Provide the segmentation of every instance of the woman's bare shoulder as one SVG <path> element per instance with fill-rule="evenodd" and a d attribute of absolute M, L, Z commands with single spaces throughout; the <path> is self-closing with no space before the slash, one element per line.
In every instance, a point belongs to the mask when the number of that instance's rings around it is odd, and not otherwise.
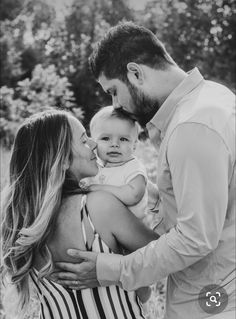
<path fill-rule="evenodd" d="M 82 195 L 80 194 L 76 194 L 63 198 L 62 200 L 60 209 L 61 211 L 70 210 L 78 207 L 78 204 L 80 207 L 81 199 L 82 199 Z"/>

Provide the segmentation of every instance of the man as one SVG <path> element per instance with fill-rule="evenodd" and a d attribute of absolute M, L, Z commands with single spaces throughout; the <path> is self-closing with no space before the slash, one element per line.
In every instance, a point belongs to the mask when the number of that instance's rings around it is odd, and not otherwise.
<path fill-rule="evenodd" d="M 127 256 L 98 254 L 92 252 L 68 251 L 71 255 L 84 260 L 81 264 L 73 264 L 59 263 L 60 267 L 69 273 L 59 273 L 57 277 L 60 283 L 79 289 L 101 285 L 118 284 L 128 291 L 152 284 L 163 278 L 168 277 L 167 286 L 166 319 L 203 318 L 219 314 L 220 318 L 233 317 L 235 302 L 235 130 L 235 98 L 232 92 L 222 85 L 204 80 L 197 68 L 188 73 L 184 72 L 173 60 L 158 39 L 148 30 L 130 23 L 125 23 L 110 29 L 107 35 L 100 42 L 90 58 L 91 69 L 104 90 L 112 96 L 113 106 L 127 112 L 142 125 L 147 127 L 151 141 L 159 151 L 157 170 L 157 181 L 161 199 L 160 210 L 164 217 L 164 232 L 158 240 L 152 242 L 145 247 Z"/>

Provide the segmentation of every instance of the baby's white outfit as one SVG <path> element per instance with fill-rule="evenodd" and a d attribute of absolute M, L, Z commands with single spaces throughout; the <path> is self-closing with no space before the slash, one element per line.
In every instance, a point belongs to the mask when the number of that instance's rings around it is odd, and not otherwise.
<path fill-rule="evenodd" d="M 143 175 L 147 184 L 147 174 L 145 166 L 135 157 L 127 162 L 119 166 L 113 167 L 104 167 L 99 164 L 99 171 L 96 176 L 92 178 L 92 183 L 99 184 L 105 184 L 115 186 L 120 186 L 128 184 L 132 179 L 139 175 Z M 144 197 L 135 205 L 127 206 L 134 214 L 138 218 L 143 219 L 147 213 L 148 201 L 148 192 L 146 186 Z"/>

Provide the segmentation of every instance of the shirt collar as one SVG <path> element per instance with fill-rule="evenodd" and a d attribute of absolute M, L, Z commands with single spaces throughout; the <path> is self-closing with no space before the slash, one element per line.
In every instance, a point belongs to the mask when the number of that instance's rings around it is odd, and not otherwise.
<path fill-rule="evenodd" d="M 149 130 L 153 125 L 159 130 L 163 133 L 165 131 L 172 117 L 177 105 L 182 98 L 192 91 L 195 87 L 199 85 L 203 78 L 198 69 L 196 67 L 192 70 L 191 70 L 181 83 L 174 89 L 164 102 L 160 108 L 154 116 L 147 125 L 147 129 Z"/>

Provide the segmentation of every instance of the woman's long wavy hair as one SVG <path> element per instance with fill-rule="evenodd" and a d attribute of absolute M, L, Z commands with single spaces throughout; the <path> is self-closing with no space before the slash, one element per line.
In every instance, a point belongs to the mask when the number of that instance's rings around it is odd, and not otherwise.
<path fill-rule="evenodd" d="M 10 162 L 9 182 L 4 191 L 4 196 L 2 199 L 3 220 L 2 225 L 2 251 L 3 257 L 1 269 L 2 273 L 3 281 L 9 278 L 11 283 L 16 286 L 19 296 L 19 305 L 22 312 L 26 309 L 30 298 L 29 287 L 29 277 L 34 261 L 34 257 L 38 252 L 46 260 L 46 266 L 39 272 L 42 277 L 49 273 L 52 268 L 52 260 L 50 252 L 46 244 L 47 239 L 53 229 L 61 202 L 63 192 L 77 187 L 77 182 L 70 177 L 68 172 L 65 167 L 71 161 L 72 155 L 71 151 L 72 137 L 72 133 L 69 121 L 69 113 L 62 111 L 53 110 L 36 114 L 27 119 L 19 129 L 15 139 Z"/>

